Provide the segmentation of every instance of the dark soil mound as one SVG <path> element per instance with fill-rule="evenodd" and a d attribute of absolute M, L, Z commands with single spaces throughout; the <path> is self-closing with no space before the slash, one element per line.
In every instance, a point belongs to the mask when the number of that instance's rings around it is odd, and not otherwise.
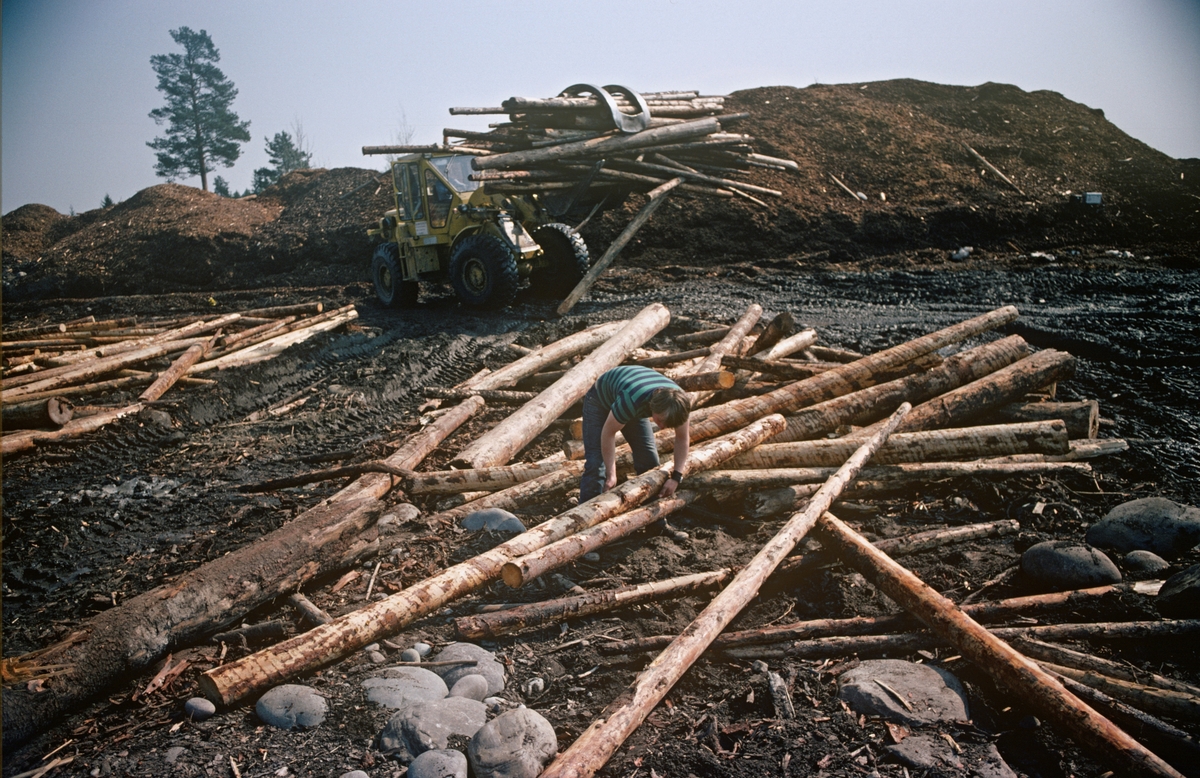
<path fill-rule="evenodd" d="M 799 172 L 752 168 L 749 179 L 783 193 L 761 205 L 742 199 L 672 197 L 622 254 L 623 264 L 645 267 L 669 265 L 715 266 L 737 261 L 798 260 L 810 263 L 889 262 L 906 253 L 922 264 L 944 261 L 946 250 L 969 244 L 983 257 L 1082 246 L 1120 246 L 1171 264 L 1193 256 L 1199 231 L 1200 160 L 1174 160 L 1123 133 L 1095 110 L 1048 91 L 1027 92 L 1001 83 L 962 87 L 897 80 L 862 84 L 759 88 L 732 94 L 727 108 L 750 114 L 737 128 L 753 136 L 760 152 L 797 161 Z M 25 206 L 6 216 L 4 294 L 9 300 L 296 285 L 338 285 L 366 280 L 372 245 L 365 232 L 391 204 L 390 184 L 370 169 L 296 170 L 256 198 L 233 200 L 174 184 L 151 187 L 118 206 L 67 218 L 44 206 Z M 604 247 L 624 228 L 643 198 L 633 197 L 594 220 L 584 232 L 590 246 Z M 970 146 L 1011 178 L 1007 184 L 971 155 Z M 1084 205 L 1075 198 L 1082 192 L 1101 192 L 1102 205 Z M 854 198 L 833 181 L 835 177 L 866 200 Z"/>

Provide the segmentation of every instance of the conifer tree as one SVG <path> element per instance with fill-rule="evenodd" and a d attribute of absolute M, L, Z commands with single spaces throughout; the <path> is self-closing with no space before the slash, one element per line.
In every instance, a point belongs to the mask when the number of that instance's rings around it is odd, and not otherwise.
<path fill-rule="evenodd" d="M 160 125 L 167 123 L 165 134 L 146 144 L 157 152 L 156 175 L 171 180 L 186 175 L 199 175 L 202 189 L 207 190 L 208 172 L 218 164 L 230 168 L 240 155 L 240 144 L 250 141 L 249 121 L 241 121 L 231 107 L 238 90 L 217 66 L 220 56 L 206 30 L 196 32 L 185 26 L 169 32 L 184 52 L 151 56 L 151 65 L 158 78 L 157 88 L 165 95 L 166 104 L 148 114 Z"/>

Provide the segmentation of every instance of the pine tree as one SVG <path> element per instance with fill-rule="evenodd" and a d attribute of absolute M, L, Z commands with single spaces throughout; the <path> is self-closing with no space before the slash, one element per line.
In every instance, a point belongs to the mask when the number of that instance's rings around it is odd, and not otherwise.
<path fill-rule="evenodd" d="M 101 207 L 106 209 L 111 207 L 115 204 L 110 195 L 106 193 L 101 203 Z"/>
<path fill-rule="evenodd" d="M 260 192 L 272 185 L 289 172 L 310 167 L 312 154 L 306 147 L 302 126 L 297 122 L 295 129 L 295 139 L 286 131 L 277 132 L 273 138 L 266 138 L 266 150 L 272 167 L 265 167 L 254 170 L 253 191 Z"/>
<path fill-rule="evenodd" d="M 227 198 L 232 196 L 229 187 L 228 183 L 222 176 L 218 175 L 214 177 L 213 184 L 213 192 L 216 194 Z"/>
<path fill-rule="evenodd" d="M 250 141 L 249 121 L 242 122 L 230 108 L 238 90 L 216 65 L 221 56 L 206 31 L 195 32 L 186 26 L 169 32 L 175 42 L 184 48 L 184 52 L 151 56 L 151 65 L 158 78 L 158 88 L 166 97 L 166 104 L 148 114 L 160 125 L 167 123 L 166 134 L 146 144 L 157 152 L 156 175 L 171 180 L 186 175 L 199 175 L 202 189 L 207 190 L 207 174 L 217 163 L 230 168 L 240 155 L 239 143 Z"/>

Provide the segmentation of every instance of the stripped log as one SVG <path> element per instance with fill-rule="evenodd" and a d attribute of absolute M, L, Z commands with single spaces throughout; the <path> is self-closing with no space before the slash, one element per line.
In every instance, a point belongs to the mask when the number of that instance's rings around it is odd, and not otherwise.
<path fill-rule="evenodd" d="M 812 439 L 834 431 L 841 425 L 871 423 L 882 417 L 904 401 L 915 405 L 982 378 L 1027 357 L 1030 352 L 1026 342 L 1019 336 L 1013 335 L 948 357 L 941 364 L 926 371 L 865 388 L 800 410 L 790 417 L 788 429 L 777 438 L 776 442 Z"/>
<path fill-rule="evenodd" d="M 245 484 L 238 487 L 238 492 L 249 493 L 258 493 L 295 487 L 328 480 L 351 477 L 358 477 L 370 473 L 385 473 L 402 478 L 406 478 L 412 475 L 412 471 L 400 469 L 383 462 L 368 462 L 316 471 L 250 484 Z"/>
<path fill-rule="evenodd" d="M 909 408 L 906 404 L 893 417 L 888 424 L 851 456 L 835 476 L 830 479 L 814 497 L 808 509 L 793 516 L 787 523 L 710 603 L 671 645 L 660 654 L 616 700 L 563 752 L 543 771 L 542 778 L 572 778 L 595 775 L 719 634 L 756 595 L 765 580 L 808 531 L 882 444 Z"/>
<path fill-rule="evenodd" d="M 82 418 L 75 418 L 56 430 L 25 430 L 6 435 L 0 441 L 0 455 L 7 456 L 30 450 L 40 446 L 56 443 L 97 430 L 126 416 L 138 413 L 144 406 L 141 402 L 115 408 Z"/>
<path fill-rule="evenodd" d="M 288 601 L 301 615 L 305 619 L 310 623 L 315 625 L 329 622 L 333 619 L 329 614 L 322 610 L 313 603 L 303 593 L 296 592 L 288 596 Z"/>
<path fill-rule="evenodd" d="M 224 328 L 240 320 L 242 314 L 234 313 L 212 319 L 198 319 L 151 336 L 128 339 L 115 343 L 102 345 L 84 351 L 72 352 L 50 362 L 57 366 L 44 371 L 44 377 L 67 372 L 79 363 L 100 360 L 110 357 L 116 358 L 127 352 L 136 352 L 155 345 L 171 342 L 188 342 L 179 351 L 191 344 L 191 339 Z"/>
<path fill-rule="evenodd" d="M 167 341 L 153 344 L 112 356 L 95 358 L 76 364 L 47 369 L 27 376 L 18 376 L 14 381 L 26 378 L 34 379 L 12 388 L 4 386 L 3 393 L 6 401 L 14 401 L 44 390 L 59 391 L 70 384 L 82 382 L 165 355 L 184 350 L 194 344 L 194 340 L 180 341 Z"/>
<path fill-rule="evenodd" d="M 534 399 L 537 395 L 533 392 L 508 390 L 470 389 L 456 388 L 448 389 L 436 387 L 423 387 L 422 392 L 423 396 L 431 398 L 453 400 L 461 400 L 473 396 L 481 396 L 487 403 L 522 405 Z"/>
<path fill-rule="evenodd" d="M 1134 774 L 1181 776 L 1176 770 L 1065 689 L 1058 681 L 961 611 L 954 603 L 939 594 L 831 514 L 825 514 L 821 522 L 823 539 L 828 539 L 847 562 L 874 583 L 891 598 L 923 622 L 933 631 L 956 646 L 965 656 L 1009 690 L 1089 747 L 1096 750 L 1119 769 Z"/>
<path fill-rule="evenodd" d="M 567 296 L 556 309 L 556 314 L 561 317 L 568 313 L 596 282 L 599 277 L 616 258 L 619 253 L 664 201 L 673 189 L 682 183 L 682 179 L 676 178 L 666 182 L 647 193 L 648 201 L 612 243 L 607 248 L 604 254 L 593 264 Z"/>
<path fill-rule="evenodd" d="M 462 640 L 491 639 L 560 620 L 578 618 L 646 602 L 675 598 L 710 589 L 723 583 L 729 576 L 729 570 L 718 570 L 601 591 L 565 598 L 519 606 L 498 612 L 461 617 L 455 620 L 456 633 Z"/>
<path fill-rule="evenodd" d="M 1090 473 L 1092 469 L 1086 463 L 1054 462 L 994 463 L 987 460 L 971 462 L 918 462 L 871 466 L 863 470 L 859 481 L 877 482 L 897 487 L 930 482 L 938 480 L 971 476 L 985 476 L 989 477 L 1051 473 L 1067 471 Z M 823 467 L 804 468 L 778 468 L 711 471 L 689 479 L 689 485 L 695 488 L 721 490 L 774 490 L 796 485 L 807 486 L 825 480 L 832 472 L 833 468 Z M 788 503 L 790 509 L 796 509 L 795 503 Z"/>
<path fill-rule="evenodd" d="M 660 356 L 631 360 L 630 364 L 638 365 L 653 368 L 665 367 L 671 365 L 701 357 L 707 356 L 710 351 L 708 347 L 702 348 Z"/>
<path fill-rule="evenodd" d="M 184 376 L 188 369 L 201 360 L 211 347 L 214 339 L 210 338 L 206 343 L 200 343 L 192 345 L 179 357 L 175 360 L 167 370 L 163 371 L 147 389 L 143 391 L 138 400 L 145 402 L 152 402 L 159 399 Z"/>
<path fill-rule="evenodd" d="M 454 461 L 476 468 L 503 465 L 569 407 L 579 401 L 602 373 L 620 364 L 630 352 L 650 339 L 668 323 L 670 315 L 665 306 L 655 303 L 645 308 L 610 339 L 573 368 L 561 379 L 475 441 L 457 455 Z"/>
<path fill-rule="evenodd" d="M 834 368 L 838 363 L 804 362 L 784 362 L 769 360 L 761 360 L 756 357 L 744 357 L 728 355 L 723 355 L 721 362 L 722 366 L 738 370 L 755 371 L 791 381 L 801 380 Z"/>
<path fill-rule="evenodd" d="M 1194 697 L 1200 697 L 1200 687 L 1137 668 L 1129 664 L 1120 663 L 1097 656 L 1023 636 L 1014 642 L 1014 646 L 1024 654 L 1034 659 L 1086 671 L 1101 673 L 1107 676 L 1135 683 L 1153 686 L 1190 695 Z"/>
<path fill-rule="evenodd" d="M 305 325 L 293 330 L 290 324 L 283 333 L 255 344 L 216 356 L 189 368 L 189 375 L 216 369 L 220 370 L 243 366 L 270 359 L 292 345 L 302 342 L 319 333 L 330 331 L 338 328 L 357 318 L 358 314 L 352 304 L 342 308 L 320 314 L 295 323 Z"/>
<path fill-rule="evenodd" d="M 2 426 L 4 430 L 25 429 L 59 428 L 72 420 L 74 406 L 65 399 L 58 397 L 50 397 L 49 399 L 33 400 L 11 404 L 6 402 L 2 406 Z"/>
<path fill-rule="evenodd" d="M 298 590 L 308 581 L 350 565 L 378 550 L 378 540 L 370 529 L 385 510 L 381 499 L 395 484 L 393 475 L 369 474 L 260 539 L 91 618 L 75 634 L 39 653 L 38 663 L 66 664 L 72 669 L 45 682 L 45 691 L 35 693 L 22 687 L 3 689 L 3 745 L 6 751 L 43 732 L 54 720 L 130 676 L 142 672 L 163 656 L 171 645 L 193 645 L 269 601 Z M 484 403 L 479 399 L 465 402 L 415 434 L 386 461 L 389 465 L 410 470 Z"/>
<path fill-rule="evenodd" d="M 693 392 L 711 390 L 722 390 L 732 388 L 735 383 L 735 377 L 733 373 L 723 370 L 717 370 L 710 372 L 697 373 L 677 377 L 673 379 L 678 386 L 686 392 Z"/>
<path fill-rule="evenodd" d="M 681 334 L 673 338 L 674 342 L 680 345 L 698 344 L 712 344 L 718 342 L 728 334 L 731 328 L 728 326 L 723 326 L 701 330 L 694 332 Z M 761 307 L 759 307 L 760 314 L 761 316 Z"/>
<path fill-rule="evenodd" d="M 1046 670 L 1070 678 L 1150 713 L 1169 716 L 1191 721 L 1200 720 L 1200 698 L 1193 694 L 1149 686 L 1135 682 L 1109 676 L 1094 670 L 1081 670 L 1040 660 L 1034 660 Z"/>
<path fill-rule="evenodd" d="M 880 373 L 909 363 L 936 350 L 1010 322 L 1018 316 L 1018 310 L 1011 305 L 1001 308 L 890 348 L 859 360 L 794 383 L 764 395 L 734 401 L 689 426 L 691 441 L 701 441 L 742 426 L 771 413 L 792 412 L 809 405 L 853 392 L 875 384 Z M 656 434 L 656 442 L 660 452 L 670 452 L 674 437 L 670 430 Z M 583 458 L 582 445 L 568 445 L 568 456 L 572 459 Z M 628 458 L 627 447 L 623 455 L 619 452 L 619 459 Z"/>
<path fill-rule="evenodd" d="M 1094 439 L 1098 437 L 1099 427 L 1099 403 L 1094 400 L 1073 402 L 1046 402 L 1020 403 L 1001 407 L 988 413 L 985 418 L 994 423 L 1005 423 L 1059 419 L 1067 425 L 1068 433 L 1071 439 Z"/>
<path fill-rule="evenodd" d="M 577 485 L 584 466 L 582 461 L 564 463 L 561 468 L 530 480 L 498 491 L 486 494 L 451 508 L 445 509 L 429 516 L 426 520 L 431 526 L 435 523 L 450 524 L 475 511 L 492 508 L 496 508 L 513 511 L 526 506 L 546 501 L 561 495 Z"/>
<path fill-rule="evenodd" d="M 620 329 L 628 324 L 629 320 L 618 320 L 593 326 L 536 349 L 531 353 L 503 367 L 484 375 L 469 379 L 463 388 L 480 390 L 509 388 L 525 377 L 533 375 L 547 367 L 580 354 L 592 351 L 614 336 Z"/>
<path fill-rule="evenodd" d="M 812 345 L 817 339 L 816 330 L 808 329 L 801 332 L 787 336 L 765 350 L 757 349 L 758 344 L 751 350 L 752 358 L 761 361 L 772 361 L 784 358 L 803 350 Z"/>
<path fill-rule="evenodd" d="M 305 671 L 333 662 L 363 647 L 499 577 L 504 563 L 632 509 L 658 493 L 668 476 L 665 465 L 634 478 L 479 555 L 444 570 L 408 588 L 270 648 L 206 672 L 200 682 L 204 694 L 215 703 L 232 704 Z M 754 443 L 743 436 L 730 436 L 690 449 L 686 467 L 689 473 L 713 468 Z"/>
<path fill-rule="evenodd" d="M 525 464 L 479 469 L 410 473 L 403 486 L 409 494 L 418 495 L 456 494 L 469 491 L 493 492 L 528 482 L 561 469 L 564 463 L 555 462 L 539 464 Z"/>
<path fill-rule="evenodd" d="M 1065 424 L 1055 421 L 1005 425 L 994 425 L 901 433 L 892 436 L 874 460 L 876 464 L 960 460 L 1025 453 L 1064 454 L 1070 451 Z M 765 444 L 731 462 L 731 469 L 792 467 L 835 466 L 857 447 L 858 441 L 854 438 L 837 438 Z"/>
<path fill-rule="evenodd" d="M 770 349 L 783 339 L 791 335 L 795 329 L 795 323 L 793 315 L 785 311 L 776 315 L 758 335 L 750 346 L 745 351 L 745 356 L 755 356 Z"/>
<path fill-rule="evenodd" d="M 719 369 L 724 355 L 731 355 L 740 356 L 743 340 L 761 317 L 762 309 L 758 304 L 753 303 L 748 306 L 746 311 L 734 325 L 730 327 L 718 341 L 710 347 L 709 352 L 691 372 L 698 373 L 710 372 Z"/>
<path fill-rule="evenodd" d="M 821 638 L 884 634 L 899 629 L 915 629 L 921 624 L 907 613 L 883 616 L 812 620 L 724 633 L 711 644 L 715 651 L 787 641 L 800 641 Z M 1043 612 L 1077 607 L 1120 592 L 1127 591 L 1129 587 L 1109 586 L 1029 596 L 963 606 L 962 610 L 979 622 L 991 622 Z M 663 635 L 606 643 L 601 650 L 605 653 L 623 653 L 660 649 L 675 638 Z"/>

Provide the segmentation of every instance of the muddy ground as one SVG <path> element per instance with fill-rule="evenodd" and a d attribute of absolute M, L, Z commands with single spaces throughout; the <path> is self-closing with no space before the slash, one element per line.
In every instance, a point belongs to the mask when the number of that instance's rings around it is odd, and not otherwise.
<path fill-rule="evenodd" d="M 264 364 L 222 374 L 218 387 L 181 392 L 169 410 L 172 426 L 136 418 L 79 441 L 4 463 L 4 632 L 6 656 L 44 646 L 96 612 L 257 538 L 340 487 L 334 483 L 259 495 L 240 495 L 238 485 L 311 468 L 304 456 L 353 449 L 352 461 L 380 456 L 415 423 L 422 385 L 451 385 L 504 358 L 505 342 L 535 345 L 596 321 L 628 315 L 661 300 L 676 314 L 730 322 L 752 301 L 817 329 L 824 343 L 869 353 L 1004 304 L 1016 304 L 1022 317 L 1011 327 L 1036 346 L 1066 349 L 1080 358 L 1078 376 L 1058 388 L 1063 399 L 1099 399 L 1108 435 L 1131 440 L 1128 453 L 1094 462 L 1095 476 L 974 481 L 929 487 L 893 500 L 846 505 L 843 515 L 874 538 L 1004 517 L 1020 520 L 1023 534 L 907 558 L 906 564 L 930 584 L 958 599 L 1014 563 L 1021 549 L 1041 538 L 1075 538 L 1117 502 L 1157 494 L 1198 505 L 1200 422 L 1192 397 L 1200 362 L 1193 337 L 1200 319 L 1200 281 L 1194 273 L 1167 269 L 1080 269 L 1061 262 L 1039 268 L 926 268 L 875 272 L 803 271 L 784 261 L 716 269 L 680 268 L 649 292 L 645 271 L 617 269 L 566 320 L 551 320 L 547 303 L 523 298 L 509 312 L 464 311 L 447 292 L 426 294 L 417 311 L 381 310 L 364 284 L 336 288 L 267 290 L 215 296 L 218 310 L 320 298 L 331 304 L 357 303 L 361 316 L 353 331 L 331 335 Z M 25 770 L 61 744 L 78 758 L 59 774 L 166 775 L 164 753 L 174 745 L 188 748 L 172 775 L 231 775 L 230 756 L 246 775 L 337 775 L 354 767 L 389 776 L 400 771 L 373 743 L 387 715 L 364 700 L 357 682 L 371 665 L 358 656 L 307 680 L 329 697 L 331 715 L 323 727 L 302 733 L 282 733 L 259 725 L 250 707 L 227 711 L 202 724 L 182 722 L 180 703 L 196 692 L 196 676 L 217 659 L 217 647 L 183 647 L 194 665 L 166 691 L 133 701 L 148 679 L 137 678 L 5 759 L 6 776 Z M 902 775 L 880 750 L 889 737 L 881 722 L 856 722 L 837 702 L 829 663 L 790 661 L 776 667 L 794 676 L 801 722 L 774 721 L 764 679 L 742 662 L 713 657 L 696 666 L 601 774 L 767 776 L 789 755 L 789 775 Z M 704 605 L 695 597 L 526 633 L 494 644 L 511 661 L 508 696 L 543 711 L 565 746 L 625 686 L 649 657 L 613 657 L 600 652 L 604 639 L 678 632 Z M 685 542 L 651 531 L 602 551 L 601 563 L 573 565 L 562 574 L 593 589 L 746 562 L 780 522 L 741 520 L 735 506 L 706 505 L 674 522 L 691 535 Z M 1017 726 L 1028 711 L 992 687 L 983 674 L 959 661 L 946 665 L 963 676 L 972 697 L 974 726 L 949 730 L 967 742 L 994 741 L 1015 769 L 1030 776 L 1099 775 L 1104 767 L 1046 725 L 1032 731 Z M 891 612 L 895 607 L 857 576 L 835 571 L 778 586 L 741 615 L 735 627 L 797 619 Z M 419 563 L 384 560 L 379 581 L 390 592 L 489 542 L 445 530 L 418 535 Z M 1200 681 L 1200 649 L 1181 641 L 1157 644 L 1101 643 L 1092 650 L 1194 682 Z M 28 309 L 53 320 L 121 312 L 212 309 L 195 295 L 154 299 L 131 297 L 50 302 Z M 498 584 L 392 637 L 396 645 L 453 640 L 449 620 L 489 602 L 543 599 L 558 591 L 554 584 L 517 594 Z M 1152 605 L 1129 595 L 1060 619 L 1153 617 Z M 352 609 L 364 596 L 368 574 L 334 594 L 325 580 L 309 596 L 333 614 Z M 314 386 L 315 400 L 280 419 L 252 421 L 251 414 Z M 498 411 L 450 441 L 428 466 L 439 467 Z M 519 683 L 536 674 L 551 680 L 543 696 L 523 701 Z M 246 621 L 296 617 L 285 606 L 263 608 Z M 558 446 L 551 433 L 521 457 L 534 458 Z M 997 596 L 1021 593 L 1020 582 L 999 588 Z M 589 635 L 591 646 L 553 647 Z M 557 510 L 545 505 L 530 520 Z"/>

